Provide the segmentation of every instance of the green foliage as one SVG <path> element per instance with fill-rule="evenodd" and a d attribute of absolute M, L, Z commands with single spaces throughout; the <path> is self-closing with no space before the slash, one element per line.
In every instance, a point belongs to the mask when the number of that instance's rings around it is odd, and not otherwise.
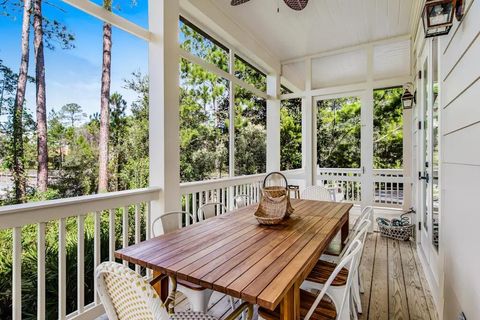
<path fill-rule="evenodd" d="M 403 108 L 401 98 L 403 92 L 402 88 L 393 88 L 391 89 L 382 89 L 374 91 L 374 136 L 373 140 L 374 146 L 374 169 L 393 169 L 402 168 L 403 164 Z"/>
<path fill-rule="evenodd" d="M 317 108 L 317 163 L 320 168 L 360 168 L 360 139 L 361 125 L 360 120 L 361 104 L 359 99 L 355 97 L 341 98 L 318 101 Z"/>
<path fill-rule="evenodd" d="M 293 99 L 291 100 L 286 100 L 282 101 L 280 113 L 281 129 L 280 133 L 281 153 L 281 170 L 290 170 L 302 168 L 302 124 L 301 103 L 301 99 Z"/>

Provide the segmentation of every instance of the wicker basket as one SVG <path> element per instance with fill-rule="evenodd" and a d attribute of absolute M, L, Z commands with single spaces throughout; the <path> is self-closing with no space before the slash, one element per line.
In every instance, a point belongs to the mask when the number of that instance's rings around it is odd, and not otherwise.
<path fill-rule="evenodd" d="M 382 218 L 377 218 L 376 220 L 380 231 L 383 236 L 397 240 L 409 241 L 408 240 L 414 237 L 415 225 L 410 223 L 410 220 L 406 214 L 403 214 L 400 219 L 401 225 L 394 225 L 390 220 Z"/>
<path fill-rule="evenodd" d="M 261 194 L 261 199 L 254 215 L 260 224 L 272 225 L 281 223 L 286 218 L 294 211 L 293 207 L 291 206 L 287 180 L 284 175 L 278 172 L 272 172 L 265 177 Z M 267 180 L 275 175 L 279 175 L 285 182 L 285 186 L 267 186 Z"/>

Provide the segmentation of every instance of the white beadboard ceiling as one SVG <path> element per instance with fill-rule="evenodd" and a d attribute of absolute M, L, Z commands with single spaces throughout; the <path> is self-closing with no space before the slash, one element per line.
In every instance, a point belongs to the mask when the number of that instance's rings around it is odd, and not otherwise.
<path fill-rule="evenodd" d="M 298 12 L 290 9 L 284 4 L 283 0 L 251 0 L 244 4 L 234 7 L 230 6 L 230 0 L 211 0 L 213 4 L 243 29 L 247 31 L 265 46 L 271 53 L 282 61 L 308 55 L 403 35 L 411 33 L 412 27 L 411 16 L 414 16 L 418 0 L 310 0 L 306 9 Z M 277 5 L 280 9 L 277 14 Z"/>

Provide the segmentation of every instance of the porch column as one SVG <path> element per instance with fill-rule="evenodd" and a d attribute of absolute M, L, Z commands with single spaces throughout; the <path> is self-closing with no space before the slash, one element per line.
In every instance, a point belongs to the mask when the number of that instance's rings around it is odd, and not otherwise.
<path fill-rule="evenodd" d="M 361 113 L 361 163 L 362 167 L 361 186 L 361 205 L 362 209 L 366 206 L 373 205 L 374 201 L 373 168 L 373 111 L 374 105 L 373 88 L 373 46 L 369 45 L 367 49 L 367 86 L 362 98 Z M 373 233 L 373 220 L 370 229 Z"/>
<path fill-rule="evenodd" d="M 403 182 L 404 180 L 403 189 L 403 210 L 408 210 L 412 205 L 412 158 L 413 160 L 412 151 L 413 153 L 412 146 L 412 109 L 405 110 L 404 108 L 403 113 Z"/>
<path fill-rule="evenodd" d="M 267 104 L 267 132 L 266 145 L 267 149 L 266 154 L 266 172 L 279 171 L 281 167 L 280 140 L 280 109 L 281 103 L 280 98 L 280 78 L 278 74 L 267 75 L 267 93 L 268 97 Z"/>
<path fill-rule="evenodd" d="M 149 96 L 149 136 L 150 178 L 149 185 L 162 187 L 162 191 L 158 201 L 153 201 L 151 205 L 151 221 L 166 211 L 180 210 L 179 142 L 179 55 L 178 32 L 179 0 L 149 0 L 149 25 L 151 33 L 151 40 L 149 44 L 149 81 L 150 85 Z M 156 230 L 158 234 L 161 230 Z"/>
<path fill-rule="evenodd" d="M 316 185 L 316 111 L 313 105 L 313 99 L 311 91 L 312 88 L 311 83 L 311 76 L 312 72 L 311 63 L 311 58 L 306 58 L 305 63 L 306 78 L 305 81 L 305 98 L 302 99 L 302 166 L 305 172 L 305 187 Z"/>

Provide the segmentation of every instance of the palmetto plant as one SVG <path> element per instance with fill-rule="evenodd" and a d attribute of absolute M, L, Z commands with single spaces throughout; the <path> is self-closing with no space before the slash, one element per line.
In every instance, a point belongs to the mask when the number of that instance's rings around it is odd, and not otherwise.
<path fill-rule="evenodd" d="M 37 268 L 36 225 L 26 226 L 22 231 L 22 318 L 27 319 L 37 319 L 37 296 L 38 290 Z M 56 222 L 47 223 L 46 239 L 45 280 L 46 292 L 46 319 L 58 319 L 58 313 L 58 226 Z M 77 246 L 78 242 L 77 235 L 77 218 L 68 218 L 67 223 L 66 256 L 66 310 L 67 314 L 77 310 Z M 85 220 L 84 263 L 84 290 L 85 294 L 84 299 L 86 305 L 94 301 L 94 233 L 92 216 L 88 216 Z M 12 309 L 12 257 L 3 251 L 0 255 L 0 319 L 5 320 L 11 319 Z M 108 260 L 109 247 L 108 214 L 104 213 L 101 220 L 101 261 Z M 129 214 L 129 244 L 134 242 L 134 216 Z M 116 248 L 121 247 L 121 223 L 116 223 Z M 119 209 L 116 213 L 116 221 L 120 222 L 122 213 Z M 11 234 L 1 238 L 7 242 L 11 241 Z M 142 230 L 145 230 L 144 224 L 145 220 L 142 213 Z M 144 231 L 140 238 L 145 239 Z"/>

